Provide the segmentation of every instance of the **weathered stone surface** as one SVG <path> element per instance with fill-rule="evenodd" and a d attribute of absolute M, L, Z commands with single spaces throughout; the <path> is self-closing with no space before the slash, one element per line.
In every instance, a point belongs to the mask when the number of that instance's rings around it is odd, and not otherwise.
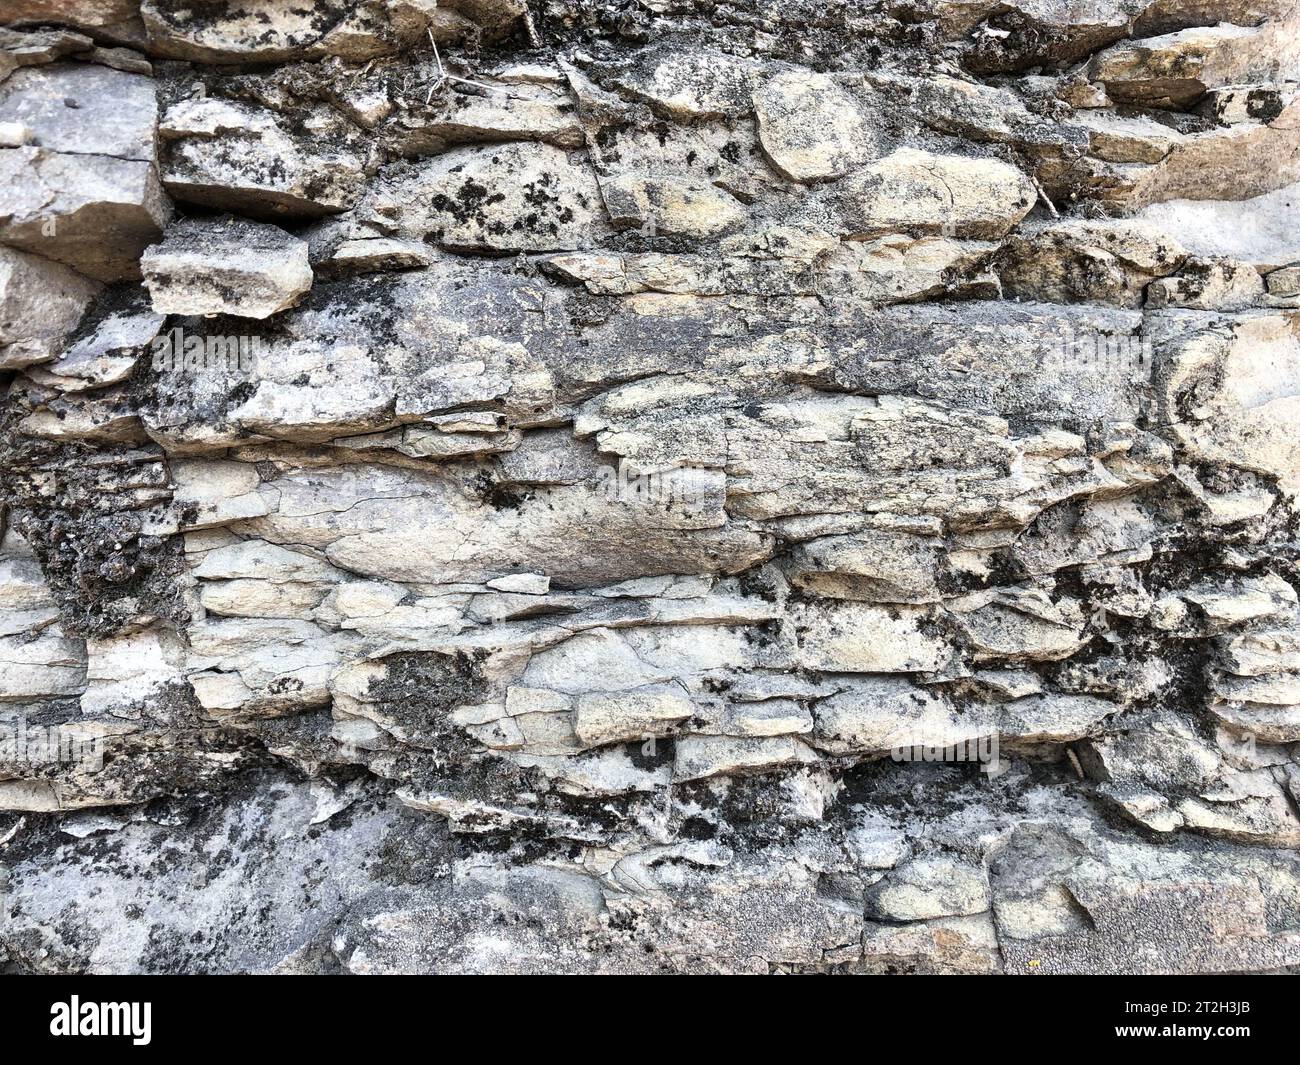
<path fill-rule="evenodd" d="M 789 180 L 807 183 L 841 177 L 855 166 L 870 159 L 873 154 L 874 138 L 858 105 L 836 82 L 825 76 L 790 70 L 773 76 L 755 93 L 754 102 L 759 140 L 766 156 L 778 173 Z"/>
<path fill-rule="evenodd" d="M 589 168 L 571 162 L 564 151 L 549 144 L 513 143 L 501 146 L 460 148 L 391 175 L 391 195 L 401 232 L 458 250 L 500 252 L 537 252 L 578 247 L 600 231 L 602 225 L 600 192 Z M 491 176 L 501 168 L 516 178 L 508 187 L 494 192 Z"/>
<path fill-rule="evenodd" d="M 616 226 L 641 228 L 668 236 L 703 238 L 718 236 L 742 225 L 746 215 L 739 203 L 725 192 L 707 185 L 649 176 L 625 176 L 601 182 L 601 191 L 610 218 Z"/>
<path fill-rule="evenodd" d="M 855 173 L 837 186 L 834 196 L 846 235 L 858 237 L 899 229 L 981 239 L 1001 238 L 1030 211 L 1035 199 L 1034 189 L 1026 177 L 1008 164 L 995 160 L 941 155 L 905 147 Z"/>
<path fill-rule="evenodd" d="M 419 42 L 437 16 L 434 4 L 425 0 L 386 0 L 358 7 L 338 0 L 327 0 L 307 6 L 280 0 L 256 4 L 236 3 L 214 9 L 180 7 L 165 0 L 145 0 L 139 5 L 152 49 L 161 55 L 207 63 L 273 62 L 330 55 L 361 61 L 395 53 Z"/>
<path fill-rule="evenodd" d="M 23 0 L 4 9 L 0 54 L 0 467 L 0 969 L 7 972 L 1040 973 L 1282 972 L 1299 966 L 1300 616 L 1295 535 L 1300 474 L 1300 304 L 1294 13 L 1280 0 L 968 0 L 702 5 L 503 0 L 174 3 L 51 5 Z M 17 724 L 100 743 L 58 760 L 4 743 Z"/>
<path fill-rule="evenodd" d="M 57 353 L 56 342 L 74 330 L 99 290 L 98 285 L 63 266 L 26 253 L 0 247 L 0 367 L 12 368 L 48 360 Z"/>
<path fill-rule="evenodd" d="M 349 125 L 337 114 L 320 108 L 297 123 L 303 132 L 297 132 L 271 110 L 237 101 L 199 96 L 179 101 L 167 109 L 159 123 L 161 179 L 168 192 L 176 199 L 259 217 L 317 217 L 346 210 L 356 199 L 362 179 L 362 162 L 352 150 Z"/>
<path fill-rule="evenodd" d="M 71 8 L 60 0 L 13 0 L 4 7 L 3 15 L 6 21 L 21 25 L 37 25 L 60 24 L 71 26 L 110 41 L 139 45 L 144 43 L 144 27 L 140 17 L 140 4 L 135 0 L 88 0 Z"/>
<path fill-rule="evenodd" d="M 158 182 L 154 141 L 158 113 L 151 79 L 90 63 L 59 63 L 22 68 L 0 84 L 0 120 L 23 127 L 18 146 L 0 149 L 0 186 L 5 190 L 0 205 L 0 241 L 64 263 L 89 276 L 108 282 L 138 276 L 138 255 L 158 235 L 170 216 L 170 205 Z"/>
<path fill-rule="evenodd" d="M 1300 188 L 1298 183 L 1241 202 L 1225 203 L 1214 201 L 1178 200 L 1150 205 L 1139 216 L 1156 224 L 1173 236 L 1191 252 L 1203 257 L 1221 255 L 1250 262 L 1260 269 L 1273 269 L 1287 264 L 1300 256 L 1300 245 L 1290 224 L 1291 212 Z"/>
<path fill-rule="evenodd" d="M 1264 283 L 1257 270 L 1250 264 L 1237 260 L 1223 258 L 1212 260 L 1190 260 L 1183 265 L 1177 276 L 1161 278 L 1147 289 L 1147 304 L 1153 307 L 1183 307 L 1201 310 L 1241 310 L 1263 302 Z"/>
<path fill-rule="evenodd" d="M 274 226 L 226 218 L 213 223 L 191 222 L 171 227 L 164 242 L 146 249 L 141 260 L 144 282 L 149 291 L 154 311 L 159 314 L 202 315 L 228 314 L 260 320 L 294 305 L 313 283 L 307 244 Z"/>
<path fill-rule="evenodd" d="M 1187 251 L 1156 226 L 1135 222 L 1059 222 L 1023 231 L 1006 245 L 1006 265 L 999 273 L 1007 294 L 1022 298 L 1060 302 L 1084 301 L 1124 307 L 1141 307 L 1148 284 L 1177 270 L 1187 258 Z"/>
<path fill-rule="evenodd" d="M 1183 107 L 1197 99 L 1211 88 L 1279 77 L 1281 81 L 1296 73 L 1300 50 L 1292 28 L 1271 22 L 1259 28 L 1225 23 L 1214 26 L 1198 27 L 1148 39 L 1120 43 L 1094 57 L 1090 71 L 1091 78 L 1104 84 L 1110 97 L 1120 103 L 1136 103 L 1165 107 Z"/>

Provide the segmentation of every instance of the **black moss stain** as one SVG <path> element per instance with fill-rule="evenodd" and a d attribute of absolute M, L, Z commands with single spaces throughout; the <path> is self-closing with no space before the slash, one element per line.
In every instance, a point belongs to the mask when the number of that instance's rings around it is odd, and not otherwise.
<path fill-rule="evenodd" d="M 404 725 L 423 731 L 446 733 L 447 715 L 458 706 L 482 701 L 488 689 L 478 659 L 468 654 L 427 651 L 423 652 L 403 652 L 383 658 L 384 676 L 371 680 L 367 693 L 369 699 L 381 705 Z"/>

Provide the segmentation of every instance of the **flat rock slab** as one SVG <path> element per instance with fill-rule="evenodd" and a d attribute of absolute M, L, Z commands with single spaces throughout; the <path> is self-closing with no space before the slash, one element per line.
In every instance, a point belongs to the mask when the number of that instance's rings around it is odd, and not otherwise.
<path fill-rule="evenodd" d="M 172 228 L 164 242 L 146 249 L 141 264 L 155 313 L 191 315 L 229 314 L 260 320 L 294 305 L 311 287 L 313 276 L 308 260 L 308 245 L 273 225 L 230 219 L 211 222 L 187 222 Z"/>
<path fill-rule="evenodd" d="M 50 343 L 73 331 L 100 287 L 63 266 L 17 250 L 0 247 L 0 370 L 48 360 L 55 355 Z"/>

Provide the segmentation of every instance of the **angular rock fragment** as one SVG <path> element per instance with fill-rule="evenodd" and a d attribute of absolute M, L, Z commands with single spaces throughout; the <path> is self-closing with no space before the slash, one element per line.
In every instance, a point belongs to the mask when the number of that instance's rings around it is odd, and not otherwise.
<path fill-rule="evenodd" d="M 59 63 L 20 70 L 0 84 L 0 120 L 19 124 L 25 131 L 20 146 L 0 149 L 0 186 L 5 190 L 0 205 L 0 241 L 60 261 L 87 275 L 105 281 L 138 277 L 138 257 L 143 248 L 157 237 L 170 215 L 170 204 L 158 181 L 154 140 L 157 112 L 153 86 L 149 78 L 88 63 Z"/>
<path fill-rule="evenodd" d="M 943 857 L 913 859 L 892 872 L 868 893 L 868 914 L 893 921 L 914 921 L 950 916 L 960 916 L 987 911 L 991 901 L 984 871 Z"/>
<path fill-rule="evenodd" d="M 1152 38 L 1118 44 L 1094 57 L 1090 70 L 1091 78 L 1106 85 L 1108 94 L 1119 103 L 1138 103 L 1162 107 L 1184 107 L 1215 87 L 1242 83 L 1287 73 L 1294 75 L 1300 62 L 1300 47 L 1287 27 L 1271 22 L 1259 27 L 1224 24 L 1187 29 Z"/>
<path fill-rule="evenodd" d="M 628 175 L 601 181 L 601 192 L 610 218 L 616 226 L 641 228 L 649 232 L 693 238 L 705 238 L 719 235 L 742 225 L 746 217 L 743 207 L 724 191 L 703 184 L 645 176 Z"/>
<path fill-rule="evenodd" d="M 1296 319 L 1283 311 L 1240 319 L 1225 333 L 1198 333 L 1178 344 L 1171 352 L 1167 370 L 1162 373 L 1162 392 L 1175 438 L 1193 454 L 1276 477 L 1283 490 L 1293 494 L 1300 486 L 1300 447 L 1294 414 L 1297 398 L 1283 382 L 1292 380 L 1300 353 Z M 1212 373 L 1220 384 L 1206 390 L 1205 400 L 1186 408 L 1186 415 L 1172 415 L 1173 405 Z"/>
<path fill-rule="evenodd" d="M 1186 262 L 1176 276 L 1163 278 L 1153 283 L 1147 290 L 1147 305 L 1153 307 L 1183 307 L 1202 310 L 1241 310 L 1262 302 L 1264 283 L 1259 274 L 1251 264 L 1232 259 L 1198 260 Z"/>
<path fill-rule="evenodd" d="M 961 157 L 903 148 L 853 174 L 836 185 L 832 201 L 840 212 L 844 234 L 855 239 L 892 230 L 905 230 L 976 239 L 1000 239 L 1028 213 L 1037 198 L 1031 182 L 1015 168 L 998 160 Z"/>
<path fill-rule="evenodd" d="M 144 43 L 144 27 L 140 18 L 140 4 L 135 0 L 88 0 L 72 9 L 60 0 L 16 0 L 5 7 L 5 20 L 20 25 L 64 24 L 87 32 L 98 38 L 137 46 Z"/>
<path fill-rule="evenodd" d="M 590 746 L 623 741 L 642 741 L 691 716 L 694 711 L 692 703 L 679 690 L 665 689 L 634 689 L 630 691 L 586 694 L 577 697 L 574 713 L 574 730 L 579 740 Z"/>
<path fill-rule="evenodd" d="M 96 283 L 63 266 L 17 250 L 0 247 L 0 367 L 15 368 L 49 360 L 57 354 L 57 342 L 75 329 L 100 287 Z"/>
<path fill-rule="evenodd" d="M 631 69 L 618 75 L 614 80 L 619 89 L 636 98 L 646 101 L 658 112 L 679 121 L 738 116 L 750 110 L 749 81 L 750 65 L 733 57 L 692 50 L 662 50 L 638 57 Z"/>
<path fill-rule="evenodd" d="M 394 193 L 403 232 L 455 249 L 500 252 L 531 252 L 575 248 L 601 231 L 603 212 L 595 177 L 587 167 L 571 162 L 565 152 L 551 145 L 514 143 L 496 147 L 460 148 L 435 157 L 394 178 Z"/>
<path fill-rule="evenodd" d="M 140 9 L 152 48 L 166 57 L 206 63 L 277 62 L 332 54 L 361 62 L 411 47 L 422 38 L 435 15 L 435 5 L 424 0 L 386 0 L 357 9 L 342 0 L 324 0 L 308 6 L 277 0 L 258 4 L 236 3 L 213 10 L 179 7 L 164 0 L 143 0 Z"/>
<path fill-rule="evenodd" d="M 19 70 L 0 84 L 0 121 L 20 122 L 31 131 L 33 144 L 53 152 L 65 152 L 82 155 L 106 155 L 125 160 L 150 161 L 154 160 L 154 132 L 158 118 L 154 86 L 148 78 L 127 74 L 93 63 L 58 63 Z"/>
<path fill-rule="evenodd" d="M 1189 254 L 1176 241 L 1153 225 L 1136 222 L 1119 221 L 1111 222 L 1056 222 L 1017 234 L 1005 247 L 1006 265 L 999 274 L 1009 296 L 1063 303 L 1079 301 L 1126 307 L 1141 307 L 1148 287 L 1155 280 L 1177 271 Z"/>
<path fill-rule="evenodd" d="M 584 147 L 584 136 L 569 95 L 553 87 L 514 83 L 497 85 L 486 81 L 480 95 L 454 94 L 431 115 L 411 114 L 401 116 L 397 124 L 401 132 L 397 134 L 401 153 L 408 156 L 434 155 L 452 145 L 478 142 L 541 141 L 571 150 Z"/>
<path fill-rule="evenodd" d="M 160 314 L 203 315 L 228 314 L 260 320 L 294 305 L 313 283 L 307 244 L 274 226 L 230 219 L 213 223 L 183 222 L 170 228 L 164 242 L 145 250 L 141 263 L 154 310 Z"/>
<path fill-rule="evenodd" d="M 64 391 L 77 391 L 120 383 L 130 375 L 142 354 L 149 349 L 165 320 L 164 316 L 153 312 L 148 304 L 147 293 L 138 287 L 133 286 L 113 290 L 97 303 L 70 338 L 66 348 L 56 360 L 37 371 L 37 381 L 48 381 Z"/>
<path fill-rule="evenodd" d="M 336 114 L 318 111 L 307 129 L 299 134 L 269 110 L 244 103 L 212 97 L 192 97 L 169 106 L 159 123 L 161 180 L 169 193 L 178 200 L 259 217 L 313 218 L 343 211 L 353 204 L 362 180 L 362 163 L 352 149 L 349 125 Z"/>

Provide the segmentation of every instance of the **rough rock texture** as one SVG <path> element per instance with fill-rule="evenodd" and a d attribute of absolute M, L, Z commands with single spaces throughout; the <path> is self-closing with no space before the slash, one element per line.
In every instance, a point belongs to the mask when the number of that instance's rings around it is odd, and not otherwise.
<path fill-rule="evenodd" d="M 1300 22 L 1290 0 L 813 0 L 609 4 L 592 0 L 11 1 L 0 8 L 0 686 L 0 972 L 1292 972 L 1300 963 Z"/>

